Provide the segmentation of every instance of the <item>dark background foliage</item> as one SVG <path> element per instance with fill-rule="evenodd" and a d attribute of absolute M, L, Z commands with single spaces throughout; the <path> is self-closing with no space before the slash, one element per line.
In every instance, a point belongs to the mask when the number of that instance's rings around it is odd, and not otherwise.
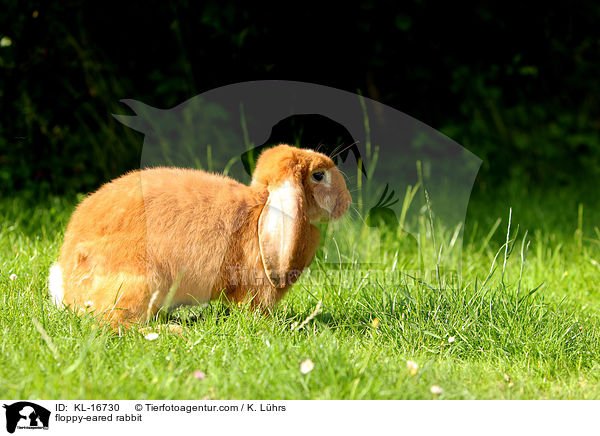
<path fill-rule="evenodd" d="M 369 96 L 404 112 L 441 131 L 485 160 L 478 181 L 481 189 L 516 179 L 545 186 L 582 182 L 600 174 L 600 4 L 590 1 L 550 4 L 486 2 L 476 5 L 411 0 L 406 2 L 366 1 L 326 8 L 324 2 L 269 5 L 182 1 L 115 2 L 2 0 L 0 22 L 0 132 L 0 191 L 4 194 L 31 192 L 42 194 L 92 191 L 105 181 L 139 165 L 142 137 L 116 122 L 110 113 L 128 113 L 118 100 L 130 97 L 160 108 L 169 108 L 203 91 L 235 82 L 265 79 L 297 80 L 327 85 Z"/>

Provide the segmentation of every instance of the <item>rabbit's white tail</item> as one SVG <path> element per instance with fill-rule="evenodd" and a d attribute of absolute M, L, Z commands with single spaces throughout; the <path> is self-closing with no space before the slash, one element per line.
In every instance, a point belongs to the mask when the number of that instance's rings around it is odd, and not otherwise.
<path fill-rule="evenodd" d="M 63 280 L 62 269 L 58 263 L 54 263 L 51 267 L 49 273 L 49 289 L 50 295 L 55 305 L 60 306 L 63 304 L 64 297 Z"/>

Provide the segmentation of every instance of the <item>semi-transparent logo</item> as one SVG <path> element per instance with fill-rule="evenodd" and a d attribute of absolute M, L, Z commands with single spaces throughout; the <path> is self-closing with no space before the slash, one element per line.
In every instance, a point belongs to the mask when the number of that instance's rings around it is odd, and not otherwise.
<path fill-rule="evenodd" d="M 122 123 L 145 134 L 140 167 L 170 166 L 199 169 L 222 174 L 249 185 L 257 159 L 264 150 L 282 143 L 319 151 L 331 157 L 343 174 L 352 198 L 350 209 L 341 220 L 318 225 L 321 235 L 321 244 L 310 272 L 315 277 L 321 272 L 339 269 L 358 274 L 367 270 L 394 280 L 399 272 L 447 274 L 460 272 L 463 229 L 469 196 L 482 160 L 434 129 L 390 107 L 359 95 L 320 85 L 287 81 L 254 81 L 225 86 L 196 96 L 171 109 L 157 109 L 135 100 L 122 100 L 135 115 L 115 115 Z"/>

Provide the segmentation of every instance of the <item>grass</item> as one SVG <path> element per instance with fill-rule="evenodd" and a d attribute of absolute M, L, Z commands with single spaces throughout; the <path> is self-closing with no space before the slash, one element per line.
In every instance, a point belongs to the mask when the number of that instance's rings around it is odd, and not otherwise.
<path fill-rule="evenodd" d="M 181 336 L 164 331 L 165 319 L 149 323 L 159 337 L 152 342 L 133 329 L 120 336 L 98 326 L 92 315 L 80 317 L 51 305 L 47 295 L 47 270 L 57 255 L 74 201 L 58 197 L 35 205 L 17 198 L 0 200 L 0 394 L 3 398 L 58 399 L 193 399 L 434 399 L 535 399 L 600 398 L 600 344 L 599 307 L 600 231 L 595 227 L 600 209 L 568 189 L 529 192 L 515 184 L 491 194 L 478 191 L 470 204 L 463 253 L 462 276 L 444 281 L 431 276 L 424 279 L 395 271 L 384 278 L 352 267 L 336 268 L 316 262 L 270 317 L 216 303 L 176 311 L 171 321 L 184 324 Z M 385 247 L 397 265 L 409 265 L 417 254 L 409 248 L 396 250 L 399 235 L 387 235 Z M 303 375 L 299 365 L 308 358 L 314 362 L 314 370 Z M 418 370 L 413 376 L 406 362 L 417 362 Z M 433 384 L 443 388 L 436 396 L 430 391 Z M 207 374 L 203 379 L 193 376 L 197 369 Z M 510 231 L 508 227 L 509 205 L 512 209 Z"/>

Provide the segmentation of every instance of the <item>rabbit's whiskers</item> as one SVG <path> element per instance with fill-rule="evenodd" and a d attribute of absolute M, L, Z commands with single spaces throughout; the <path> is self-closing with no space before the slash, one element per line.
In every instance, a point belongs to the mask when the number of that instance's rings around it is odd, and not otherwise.
<path fill-rule="evenodd" d="M 359 142 L 357 141 L 356 141 L 339 151 L 335 154 L 329 157 L 333 159 L 353 146 Z"/>
<path fill-rule="evenodd" d="M 339 148 L 343 146 L 343 142 L 337 146 L 332 150 L 330 155 L 328 155 L 331 159 L 334 152 L 335 154 L 336 152 Z"/>

